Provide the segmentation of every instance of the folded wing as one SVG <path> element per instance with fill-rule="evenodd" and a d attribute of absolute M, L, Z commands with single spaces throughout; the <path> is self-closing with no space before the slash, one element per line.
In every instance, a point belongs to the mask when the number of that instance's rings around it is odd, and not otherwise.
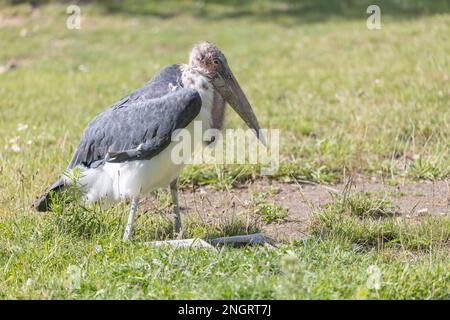
<path fill-rule="evenodd" d="M 91 121 L 86 129 L 67 169 L 72 169 L 78 165 L 90 168 L 98 167 L 106 162 L 121 162 L 137 160 L 148 160 L 160 153 L 171 141 L 172 133 L 178 129 L 184 128 L 200 113 L 201 99 L 197 91 L 180 87 L 159 98 L 133 100 L 124 104 L 119 108 L 112 107 L 100 114 Z"/>
<path fill-rule="evenodd" d="M 68 167 L 69 171 L 79 165 L 89 168 L 93 168 L 103 165 L 106 161 L 113 162 L 120 162 L 150 159 L 160 153 L 170 142 L 172 134 L 175 130 L 186 127 L 200 112 L 201 104 L 201 98 L 197 91 L 183 88 L 181 81 L 181 71 L 179 65 L 169 65 L 145 85 L 119 100 L 109 108 L 98 115 L 90 122 L 84 132 L 80 142 L 73 155 Z M 58 180 L 49 187 L 37 200 L 33 205 L 37 210 L 42 211 L 48 210 L 50 191 L 57 191 L 66 187 L 71 182 L 62 175 Z"/>

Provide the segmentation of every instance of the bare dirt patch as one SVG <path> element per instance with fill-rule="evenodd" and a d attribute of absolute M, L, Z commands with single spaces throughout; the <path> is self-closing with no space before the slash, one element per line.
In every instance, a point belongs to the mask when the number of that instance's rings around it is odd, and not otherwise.
<path fill-rule="evenodd" d="M 20 16 L 4 16 L 0 15 L 0 28 L 14 26 L 18 26 L 23 24 L 25 20 L 26 19 Z"/>
<path fill-rule="evenodd" d="M 244 215 L 250 219 L 258 219 L 253 200 L 256 194 L 263 194 L 265 202 L 277 204 L 288 210 L 289 215 L 280 222 L 260 223 L 263 232 L 276 239 L 290 240 L 301 239 L 306 237 L 311 214 L 325 204 L 331 202 L 335 193 L 342 193 L 345 188 L 344 184 L 330 186 L 315 184 L 284 183 L 267 179 L 263 179 L 235 187 L 229 190 L 216 190 L 211 187 L 202 187 L 180 191 L 180 204 L 183 215 L 195 215 L 204 222 L 209 223 L 234 215 Z M 353 184 L 350 191 L 354 192 L 358 191 L 369 192 L 377 197 L 390 199 L 398 209 L 399 214 L 408 218 L 428 214 L 435 214 L 446 215 L 450 214 L 450 194 L 448 181 L 408 183 L 402 185 L 392 186 L 379 182 L 361 179 Z M 143 209 L 152 212 L 157 211 L 161 212 L 161 205 L 153 199 L 149 198 L 143 202 Z M 171 208 L 165 207 L 164 213 L 171 214 Z"/>

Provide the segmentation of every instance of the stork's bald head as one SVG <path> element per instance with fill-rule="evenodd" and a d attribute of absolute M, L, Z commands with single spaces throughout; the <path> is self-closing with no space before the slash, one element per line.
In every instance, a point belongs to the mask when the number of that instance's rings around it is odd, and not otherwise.
<path fill-rule="evenodd" d="M 194 68 L 196 68 L 204 74 L 210 77 L 214 77 L 224 66 L 228 67 L 226 58 L 222 52 L 213 44 L 209 42 L 204 41 L 196 44 L 191 51 L 189 59 L 189 65 Z"/>
<path fill-rule="evenodd" d="M 256 134 L 263 144 L 265 144 L 265 140 L 260 130 L 259 124 L 250 104 L 236 79 L 233 74 L 223 53 L 214 45 L 208 42 L 199 42 L 191 51 L 189 61 L 189 67 L 195 70 L 204 76 L 206 76 L 225 101 L 229 103 L 232 107 L 250 128 L 254 129 Z"/>

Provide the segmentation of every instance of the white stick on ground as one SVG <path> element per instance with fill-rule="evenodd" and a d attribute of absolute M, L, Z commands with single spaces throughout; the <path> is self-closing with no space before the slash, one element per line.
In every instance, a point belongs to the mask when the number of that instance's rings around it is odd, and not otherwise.
<path fill-rule="evenodd" d="M 194 239 L 190 239 L 172 240 L 160 241 L 146 242 L 142 244 L 146 245 L 163 246 L 180 247 L 184 248 L 191 247 L 202 248 L 211 249 L 215 249 L 212 245 L 205 241 L 201 239 L 196 238 Z"/>

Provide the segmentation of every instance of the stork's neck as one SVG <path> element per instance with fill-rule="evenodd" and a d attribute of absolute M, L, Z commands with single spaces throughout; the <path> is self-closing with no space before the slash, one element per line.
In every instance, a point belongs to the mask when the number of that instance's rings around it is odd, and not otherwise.
<path fill-rule="evenodd" d="M 211 82 L 209 78 L 205 76 L 201 73 L 195 68 L 189 65 L 185 64 L 181 66 L 182 76 L 182 82 L 184 87 L 194 89 L 200 91 L 213 91 L 213 87 Z"/>
<path fill-rule="evenodd" d="M 184 87 L 196 90 L 199 92 L 202 99 L 202 109 L 205 108 L 204 112 L 208 114 L 209 120 L 209 127 L 220 130 L 223 126 L 225 111 L 225 102 L 219 92 L 215 90 L 209 78 L 200 73 L 197 69 L 190 66 L 190 65 L 185 64 L 181 66 L 181 80 Z"/>
<path fill-rule="evenodd" d="M 196 69 L 188 65 L 182 65 L 181 68 L 182 75 L 181 76 L 181 80 L 184 87 L 196 90 L 200 94 L 202 102 L 201 117 L 206 127 L 203 129 L 212 128 L 220 129 L 222 128 L 224 113 L 224 108 L 225 104 L 219 93 L 214 88 L 209 78 L 205 76 Z"/>

